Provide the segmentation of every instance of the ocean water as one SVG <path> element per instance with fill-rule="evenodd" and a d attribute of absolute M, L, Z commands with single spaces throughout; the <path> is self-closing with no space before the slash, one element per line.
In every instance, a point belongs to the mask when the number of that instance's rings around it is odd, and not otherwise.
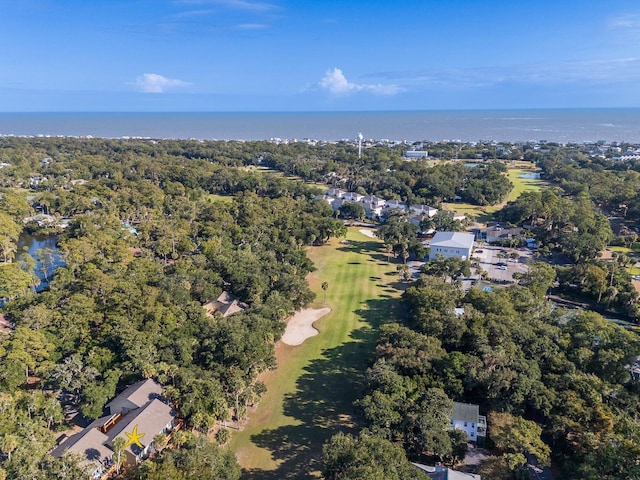
<path fill-rule="evenodd" d="M 610 141 L 640 143 L 640 108 L 622 109 L 563 109 L 432 111 L 360 112 L 203 113 L 0 113 L 0 135 L 38 136 L 88 136 L 108 138 L 133 137 L 216 140 L 267 140 L 277 138 L 283 139 L 354 140 L 361 131 L 366 139 L 422 141 L 458 140 L 463 141 L 493 140 L 500 141 L 536 141 L 571 142 Z"/>

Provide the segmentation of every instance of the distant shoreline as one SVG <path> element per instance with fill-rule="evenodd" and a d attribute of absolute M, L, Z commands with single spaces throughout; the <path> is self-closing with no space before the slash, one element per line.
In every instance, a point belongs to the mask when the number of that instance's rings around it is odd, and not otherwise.
<path fill-rule="evenodd" d="M 12 112 L 0 113 L 0 136 L 37 137 L 90 137 L 112 139 L 141 138 L 147 139 L 255 141 L 279 140 L 353 141 L 360 132 L 367 140 L 400 142 L 441 141 L 456 141 L 463 142 L 480 141 L 585 143 L 598 141 L 640 143 L 640 108 L 535 109 L 363 111 L 275 112 Z"/>

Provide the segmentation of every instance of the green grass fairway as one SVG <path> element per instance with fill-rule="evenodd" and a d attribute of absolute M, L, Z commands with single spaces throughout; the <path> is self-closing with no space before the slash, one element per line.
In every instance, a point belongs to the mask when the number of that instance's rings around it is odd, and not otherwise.
<path fill-rule="evenodd" d="M 534 168 L 516 168 L 508 167 L 507 176 L 514 186 L 507 198 L 502 204 L 483 206 L 472 205 L 467 203 L 446 203 L 442 205 L 447 209 L 477 218 L 478 221 L 483 222 L 491 220 L 494 213 L 502 208 L 506 202 L 515 200 L 525 191 L 530 191 L 539 190 L 545 183 L 539 179 L 532 179 L 520 178 L 521 174 L 536 172 Z"/>
<path fill-rule="evenodd" d="M 282 344 L 277 347 L 278 369 L 263 376 L 269 390 L 256 409 L 249 412 L 249 422 L 241 432 L 233 432 L 230 448 L 235 452 L 244 471 L 243 478 L 266 480 L 317 478 L 322 444 L 337 431 L 355 431 L 352 402 L 361 395 L 362 377 L 374 350 L 379 324 L 399 318 L 401 310 L 398 298 L 401 292 L 395 263 L 388 265 L 380 241 L 363 236 L 355 227 L 348 231 L 348 244 L 333 239 L 330 245 L 309 248 L 308 254 L 318 269 L 309 278 L 311 287 L 317 294 L 316 307 L 323 306 L 322 282 L 328 282 L 326 305 L 332 308 L 332 312 L 314 324 L 321 334 L 306 340 L 302 345 L 293 347 Z"/>
<path fill-rule="evenodd" d="M 526 191 L 532 191 L 539 190 L 544 184 L 543 180 L 537 179 L 521 178 L 519 175 L 531 173 L 536 173 L 536 169 L 509 168 L 507 174 L 509 180 L 513 183 L 514 187 L 509 194 L 507 201 L 512 201 L 518 198 L 520 194 Z"/>

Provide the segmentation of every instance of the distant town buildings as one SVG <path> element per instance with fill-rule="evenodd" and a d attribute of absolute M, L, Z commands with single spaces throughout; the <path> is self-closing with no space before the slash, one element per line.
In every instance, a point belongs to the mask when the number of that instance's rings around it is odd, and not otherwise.
<path fill-rule="evenodd" d="M 406 160 L 413 160 L 424 159 L 428 158 L 428 151 L 424 150 L 409 150 L 404 153 L 403 158 Z"/>
<path fill-rule="evenodd" d="M 425 205 L 408 205 L 404 202 L 394 199 L 389 200 L 374 196 L 367 196 L 335 188 L 329 188 L 325 193 L 314 197 L 316 200 L 325 201 L 335 210 L 339 210 L 345 202 L 353 202 L 361 204 L 364 208 L 365 212 L 367 218 L 374 219 L 384 218 L 385 214 L 392 211 L 397 211 L 408 214 L 408 221 L 418 226 L 424 217 L 433 217 L 438 213 L 438 209 Z"/>

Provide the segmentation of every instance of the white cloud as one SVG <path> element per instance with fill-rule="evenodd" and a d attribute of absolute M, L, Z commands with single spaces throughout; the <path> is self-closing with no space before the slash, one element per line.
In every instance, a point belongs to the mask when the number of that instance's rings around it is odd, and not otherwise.
<path fill-rule="evenodd" d="M 360 84 L 349 82 L 340 68 L 334 68 L 327 71 L 319 83 L 320 87 L 326 90 L 333 95 L 345 95 L 356 92 L 365 91 L 375 94 L 382 95 L 393 95 L 401 92 L 403 90 L 396 85 L 372 84 Z"/>
<path fill-rule="evenodd" d="M 640 14 L 624 14 L 618 16 L 612 17 L 609 21 L 609 27 L 616 29 L 629 29 L 636 30 L 640 29 Z"/>
<path fill-rule="evenodd" d="M 256 30 L 260 30 L 268 28 L 269 27 L 265 24 L 251 23 L 248 23 L 244 24 L 239 24 L 234 27 L 233 28 L 237 30 L 249 30 L 247 31 Z"/>
<path fill-rule="evenodd" d="M 210 5 L 239 10 L 252 11 L 257 12 L 273 10 L 277 8 L 274 4 L 259 1 L 243 0 L 182 0 L 180 3 L 188 5 Z"/>
<path fill-rule="evenodd" d="M 182 80 L 168 78 L 162 75 L 153 73 L 145 73 L 138 77 L 134 83 L 140 91 L 147 93 L 163 93 L 168 89 L 190 86 L 190 83 Z"/>

